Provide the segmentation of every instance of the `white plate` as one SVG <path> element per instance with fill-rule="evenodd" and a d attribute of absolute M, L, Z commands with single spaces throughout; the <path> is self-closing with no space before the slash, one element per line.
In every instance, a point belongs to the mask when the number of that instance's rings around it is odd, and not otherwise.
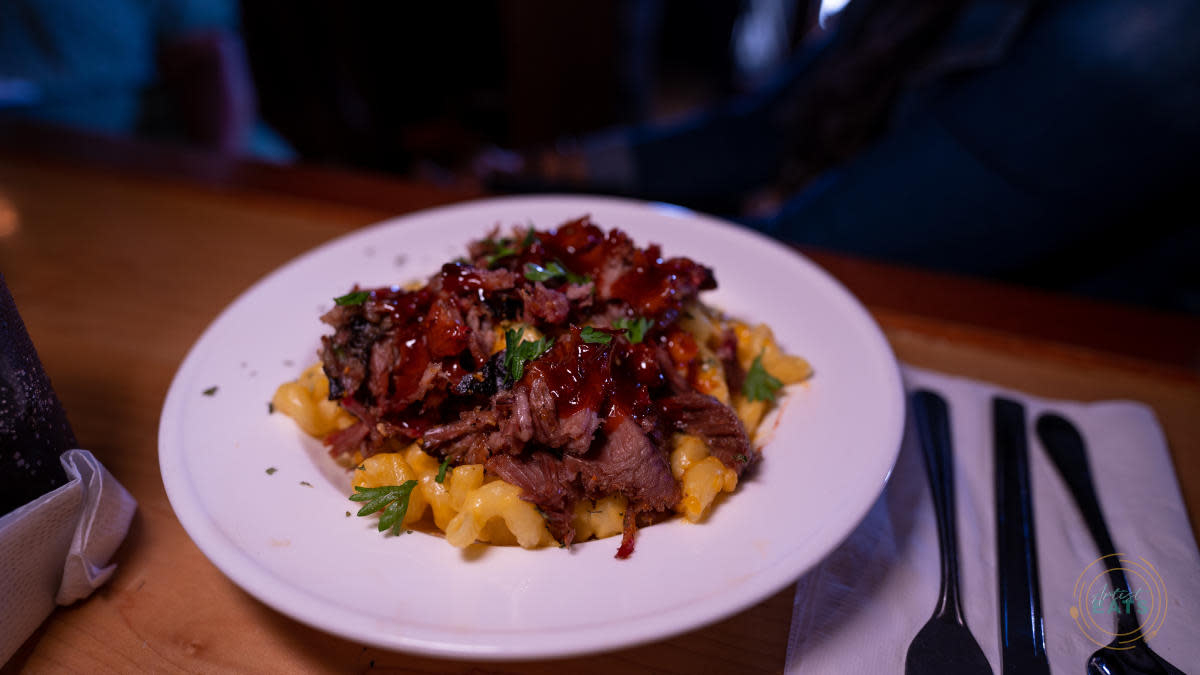
<path fill-rule="evenodd" d="M 896 362 L 876 323 L 843 287 L 808 260 L 757 234 L 719 220 L 671 206 L 605 198 L 549 196 L 478 201 L 409 215 L 360 230 L 319 247 L 275 271 L 246 291 L 210 325 L 183 362 L 168 392 L 160 424 L 160 466 L 169 499 L 183 526 L 204 554 L 233 581 L 266 604 L 304 623 L 361 643 L 431 655 L 478 659 L 558 657 L 623 647 L 694 629 L 752 606 L 791 582 L 831 551 L 857 524 L 884 487 L 899 449 L 905 406 Z M 368 288 L 427 277 L 498 223 L 506 227 L 530 221 L 546 229 L 584 213 L 606 228 L 621 227 L 640 245 L 661 243 L 665 254 L 689 256 L 714 268 L 720 288 L 705 294 L 706 301 L 736 315 L 770 324 L 786 350 L 809 358 L 817 373 L 810 383 L 789 387 L 758 471 L 699 525 L 674 520 L 640 530 L 632 558 L 615 560 L 619 538 L 543 550 L 475 546 L 465 554 L 432 535 L 380 536 L 374 519 L 351 517 L 349 476 L 287 418 L 266 409 L 275 388 L 313 362 L 324 326 L 317 317 L 356 282 Z"/>

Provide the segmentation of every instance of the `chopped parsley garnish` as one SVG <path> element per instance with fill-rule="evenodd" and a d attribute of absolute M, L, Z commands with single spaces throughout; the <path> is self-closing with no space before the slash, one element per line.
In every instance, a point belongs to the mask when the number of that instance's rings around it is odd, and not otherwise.
<path fill-rule="evenodd" d="M 509 237 L 503 237 L 497 240 L 490 239 L 485 241 L 494 251 L 483 258 L 486 268 L 492 268 L 500 259 L 518 254 L 521 250 L 526 250 L 536 242 L 536 236 L 531 223 L 523 239 L 519 244 Z"/>
<path fill-rule="evenodd" d="M 626 335 L 630 342 L 636 344 L 642 342 L 646 333 L 654 324 L 652 319 L 641 317 L 631 318 L 622 318 L 613 322 L 613 327 L 624 330 Z"/>
<path fill-rule="evenodd" d="M 496 262 L 502 258 L 518 254 L 518 249 L 512 246 L 512 239 L 505 237 L 498 240 L 488 240 L 488 244 L 494 249 L 493 253 L 489 254 L 485 256 L 485 263 L 486 267 L 491 268 Z"/>
<path fill-rule="evenodd" d="M 749 459 L 747 455 L 738 453 L 735 457 L 735 460 L 741 464 L 745 464 L 749 462 Z"/>
<path fill-rule="evenodd" d="M 545 337 L 532 341 L 522 340 L 523 330 L 519 328 L 506 331 L 505 335 L 506 343 L 506 352 L 504 363 L 511 384 L 520 380 L 524 373 L 525 364 L 537 358 L 551 347 L 553 340 Z"/>
<path fill-rule="evenodd" d="M 409 499 L 413 490 L 417 485 L 417 480 L 409 480 L 399 485 L 383 486 L 370 488 L 355 486 L 356 493 L 348 498 L 356 502 L 366 502 L 356 514 L 360 517 L 366 516 L 382 511 L 378 527 L 379 532 L 391 530 L 398 536 L 401 532 L 401 525 L 409 504 Z"/>
<path fill-rule="evenodd" d="M 743 392 L 749 401 L 775 401 L 776 391 L 782 387 L 782 382 L 767 372 L 762 364 L 762 351 L 753 361 L 745 377 L 743 385 Z"/>
<path fill-rule="evenodd" d="M 212 386 L 202 391 L 202 394 L 206 396 L 214 396 L 218 390 L 218 386 Z"/>
<path fill-rule="evenodd" d="M 451 459 L 447 457 L 443 459 L 440 465 L 436 476 L 435 481 L 440 484 L 444 482 L 447 470 Z"/>
<path fill-rule="evenodd" d="M 308 487 L 312 487 L 314 486 L 310 483 L 306 481 L 301 481 L 298 483 L 302 486 Z"/>
<path fill-rule="evenodd" d="M 275 408 L 273 402 L 268 402 L 267 406 L 268 410 L 268 414 L 272 414 L 275 412 Z"/>
<path fill-rule="evenodd" d="M 270 467 L 265 470 L 266 475 L 271 475 L 275 474 L 278 470 L 276 467 Z"/>
<path fill-rule="evenodd" d="M 511 256 L 516 254 L 517 250 L 511 247 L 505 246 L 499 248 L 495 253 L 487 255 L 485 258 L 485 263 L 488 268 L 490 268 L 499 260 L 505 257 Z"/>
<path fill-rule="evenodd" d="M 363 304 L 370 296 L 370 291 L 356 291 L 333 299 L 337 306 L 351 306 Z"/>
<path fill-rule="evenodd" d="M 532 262 L 526 263 L 524 270 L 524 275 L 527 280 L 538 282 L 565 276 L 566 271 L 557 261 L 552 261 L 544 267 Z"/>
<path fill-rule="evenodd" d="M 569 283 L 584 284 L 590 281 L 589 277 L 573 273 L 568 270 L 559 261 L 552 261 L 543 266 L 531 262 L 524 265 L 524 276 L 528 281 L 540 282 L 560 278 L 566 279 Z"/>
<path fill-rule="evenodd" d="M 582 339 L 588 343 L 609 344 L 613 336 L 590 326 L 586 326 L 582 328 L 580 335 Z"/>

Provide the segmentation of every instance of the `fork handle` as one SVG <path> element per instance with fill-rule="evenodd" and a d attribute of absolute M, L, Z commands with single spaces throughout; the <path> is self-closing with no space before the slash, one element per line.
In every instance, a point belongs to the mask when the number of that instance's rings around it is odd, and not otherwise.
<path fill-rule="evenodd" d="M 938 533 L 941 573 L 941 586 L 934 616 L 962 624 L 963 620 L 959 596 L 959 581 L 955 509 L 954 473 L 948 407 L 943 397 L 929 390 L 918 390 L 911 395 L 911 403 L 931 489 Z"/>

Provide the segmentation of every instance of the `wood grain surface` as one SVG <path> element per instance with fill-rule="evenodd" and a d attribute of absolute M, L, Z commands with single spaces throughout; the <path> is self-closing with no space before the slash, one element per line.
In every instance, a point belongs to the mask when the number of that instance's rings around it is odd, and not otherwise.
<path fill-rule="evenodd" d="M 0 267 L 80 441 L 134 494 L 140 506 L 128 539 L 117 555 L 118 572 L 93 598 L 57 611 L 4 667 L 5 672 L 522 672 L 779 672 L 783 667 L 792 601 L 790 586 L 750 609 L 715 625 L 649 645 L 567 661 L 478 664 L 429 659 L 368 648 L 303 626 L 258 602 L 226 579 L 192 544 L 168 505 L 157 466 L 157 422 L 170 380 L 189 348 L 217 313 L 253 282 L 294 256 L 357 227 L 403 212 L 463 198 L 464 194 L 418 183 L 311 170 L 265 169 L 267 180 L 248 170 L 213 181 L 190 173 L 186 166 L 76 156 L 68 149 L 36 151 L 0 138 Z M 1153 406 L 1166 433 L 1194 529 L 1200 518 L 1200 383 L 1195 365 L 1200 333 L 1195 320 L 950 278 L 814 252 L 814 257 L 862 297 L 885 331 L 900 359 L 913 365 L 979 378 L 1042 395 L 1078 399 L 1133 398 Z M 1082 335 L 1081 325 L 1112 326 L 1135 320 L 1171 335 L 1141 334 L 1135 329 L 1097 341 Z M 366 188 L 342 196 L 304 187 L 324 175 Z M 972 298 L 1008 312 L 1022 307 L 1023 317 L 973 320 Z M 1035 311 L 1066 326 L 1021 329 Z"/>

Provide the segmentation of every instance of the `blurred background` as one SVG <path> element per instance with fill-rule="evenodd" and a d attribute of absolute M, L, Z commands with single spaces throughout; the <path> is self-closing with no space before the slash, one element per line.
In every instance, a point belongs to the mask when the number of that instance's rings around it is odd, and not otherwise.
<path fill-rule="evenodd" d="M 331 0 L 5 0 L 0 3 L 0 119 L 23 119 L 191 146 L 261 162 L 321 164 L 508 192 L 572 191 L 669 201 L 730 218 L 783 240 L 878 259 L 1182 312 L 1200 313 L 1200 212 L 1200 2 L 1185 0 L 621 0 L 589 3 L 513 0 L 455 3 L 335 2 Z"/>

